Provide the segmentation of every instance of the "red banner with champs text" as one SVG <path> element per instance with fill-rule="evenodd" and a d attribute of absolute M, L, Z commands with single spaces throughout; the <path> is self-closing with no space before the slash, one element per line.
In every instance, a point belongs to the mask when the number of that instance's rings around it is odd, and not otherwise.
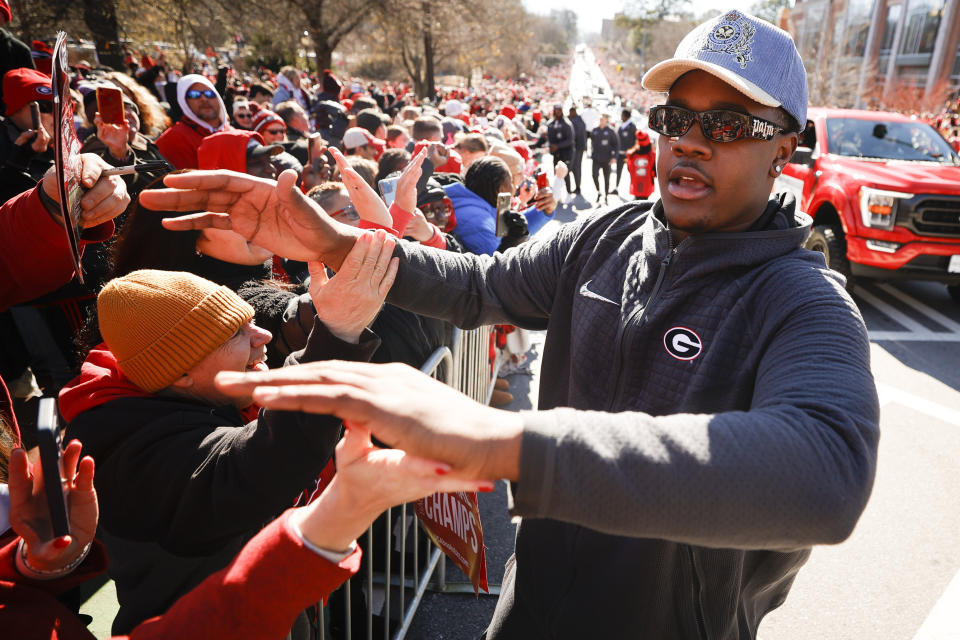
<path fill-rule="evenodd" d="M 485 549 L 476 493 L 456 492 L 458 493 L 437 493 L 417 501 L 415 505 L 415 511 L 425 529 L 435 544 L 469 577 L 477 595 L 481 589 L 489 593 L 485 559 Z"/>

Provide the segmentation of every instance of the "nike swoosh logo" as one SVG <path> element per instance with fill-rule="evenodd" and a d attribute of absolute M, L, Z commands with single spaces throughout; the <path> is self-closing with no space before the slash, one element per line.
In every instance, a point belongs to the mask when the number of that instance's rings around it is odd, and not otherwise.
<path fill-rule="evenodd" d="M 579 291 L 580 295 L 597 300 L 618 306 L 621 304 L 600 295 L 590 290 L 589 286 L 592 281 L 591 279 L 582 285 Z"/>

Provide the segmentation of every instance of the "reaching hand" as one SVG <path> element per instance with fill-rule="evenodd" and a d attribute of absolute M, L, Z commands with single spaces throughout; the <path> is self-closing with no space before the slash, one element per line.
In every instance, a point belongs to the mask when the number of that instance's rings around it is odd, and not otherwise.
<path fill-rule="evenodd" d="M 501 411 L 479 404 L 452 388 L 406 365 L 400 364 L 377 365 L 355 362 L 326 361 L 254 373 L 222 372 L 216 378 L 217 387 L 229 395 L 252 395 L 261 407 L 336 415 L 345 421 L 362 426 L 388 445 L 416 455 L 447 462 L 464 477 L 487 479 L 517 479 L 519 471 L 520 439 L 522 424 L 519 414 Z"/>
<path fill-rule="evenodd" d="M 112 167 L 96 154 L 80 154 L 80 166 L 79 173 L 81 186 L 87 190 L 80 199 L 81 211 L 79 224 L 83 229 L 96 226 L 112 219 L 125 211 L 131 200 L 123 179 L 119 176 L 101 176 L 101 172 Z M 55 168 L 51 167 L 45 174 L 41 184 L 46 194 L 59 204 L 60 198 Z M 56 218 L 61 219 L 59 211 L 54 214 Z"/>
<path fill-rule="evenodd" d="M 209 228 L 232 229 L 250 241 L 280 256 L 303 261 L 321 260 L 337 269 L 361 231 L 335 221 L 296 187 L 296 172 L 289 170 L 282 172 L 277 182 L 231 171 L 197 171 L 166 176 L 164 182 L 171 189 L 142 191 L 139 200 L 147 208 L 172 211 L 206 211 L 201 213 L 163 220 L 163 226 L 171 231 Z"/>
<path fill-rule="evenodd" d="M 293 516 L 304 536 L 312 543 L 322 548 L 333 550 L 344 549 L 367 529 L 374 519 L 389 507 L 418 499 L 437 492 L 476 491 L 492 491 L 493 482 L 464 479 L 455 474 L 448 475 L 451 467 L 443 463 L 410 455 L 401 450 L 380 448 L 373 445 L 369 431 L 355 425 L 349 425 L 336 449 L 337 474 L 318 500 L 301 509 Z"/>
<path fill-rule="evenodd" d="M 547 187 L 538 191 L 535 199 L 534 204 L 538 210 L 542 211 L 547 215 L 552 215 L 556 208 L 557 204 L 552 189 Z"/>
<path fill-rule="evenodd" d="M 435 168 L 438 169 L 446 164 L 449 160 L 450 156 L 449 150 L 443 143 L 435 142 L 430 144 L 425 148 L 427 151 L 427 156 Z"/>
<path fill-rule="evenodd" d="M 420 151 L 407 165 L 403 170 L 397 181 L 395 203 L 402 211 L 411 212 L 415 211 L 417 203 L 417 184 L 422 174 L 422 165 L 427 153 L 425 148 Z"/>
<path fill-rule="evenodd" d="M 385 203 L 377 193 L 362 177 L 356 170 L 352 168 L 339 150 L 331 147 L 330 152 L 336 162 L 340 175 L 340 179 L 346 187 L 351 201 L 354 205 L 360 218 L 387 228 L 393 228 L 393 222 Z"/>
<path fill-rule="evenodd" d="M 420 209 L 414 209 L 412 218 L 402 233 L 402 237 L 411 237 L 419 242 L 425 242 L 431 239 L 434 234 L 434 227 L 426 218 Z"/>
<path fill-rule="evenodd" d="M 94 121 L 97 131 L 97 137 L 107 148 L 114 159 L 119 160 L 125 160 L 129 155 L 127 146 L 129 141 L 130 127 L 126 120 L 121 124 L 113 124 L 104 122 L 99 112 L 96 112 Z"/>
<path fill-rule="evenodd" d="M 29 129 L 23 132 L 15 139 L 14 144 L 19 147 L 30 143 L 32 151 L 36 153 L 40 153 L 46 150 L 50 145 L 52 138 L 42 125 L 37 130 Z"/>
<path fill-rule="evenodd" d="M 94 488 L 94 460 L 88 456 L 80 460 L 82 444 L 73 439 L 62 454 L 62 476 L 71 534 L 60 538 L 53 538 L 49 513 L 44 490 L 43 475 L 40 464 L 31 464 L 24 449 L 15 449 L 11 454 L 9 462 L 10 522 L 14 531 L 22 537 L 26 546 L 27 562 L 29 566 L 42 571 L 53 571 L 69 565 L 95 537 L 98 519 L 97 497 Z"/>
<path fill-rule="evenodd" d="M 309 290 L 318 317 L 334 335 L 347 342 L 357 343 L 362 332 L 376 317 L 396 276 L 399 260 L 391 257 L 397 241 L 382 229 L 361 235 L 333 278 L 328 278 L 322 262 L 308 262 L 311 279 Z"/>

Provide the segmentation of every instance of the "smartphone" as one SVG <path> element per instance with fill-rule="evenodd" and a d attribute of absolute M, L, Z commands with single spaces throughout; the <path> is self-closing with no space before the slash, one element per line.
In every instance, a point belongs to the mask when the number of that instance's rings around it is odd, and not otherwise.
<path fill-rule="evenodd" d="M 31 122 L 31 129 L 38 132 L 41 125 L 39 104 L 35 101 L 30 102 Z"/>
<path fill-rule="evenodd" d="M 548 177 L 545 171 L 541 169 L 536 173 L 536 182 L 538 191 L 544 189 L 548 187 Z"/>
<path fill-rule="evenodd" d="M 121 89 L 106 87 L 98 87 L 96 90 L 98 109 L 102 120 L 106 123 L 111 124 L 122 125 L 126 123 L 123 104 L 123 95 Z"/>
<path fill-rule="evenodd" d="M 512 197 L 510 193 L 500 192 L 497 197 L 496 237 L 503 237 L 507 235 L 506 215 L 509 211 Z"/>
<path fill-rule="evenodd" d="M 392 205 L 396 197 L 396 186 L 399 179 L 399 175 L 396 176 L 385 178 L 379 181 L 378 183 L 381 194 L 388 208 Z"/>
<path fill-rule="evenodd" d="M 308 163 L 316 168 L 315 161 L 322 160 L 322 151 L 323 147 L 321 133 L 311 133 L 308 137 Z"/>
<path fill-rule="evenodd" d="M 61 487 L 60 458 L 60 446 L 56 398 L 40 398 L 38 413 L 38 432 L 37 439 L 44 482 L 44 487 L 54 538 L 65 536 L 70 534 L 66 505 Z"/>

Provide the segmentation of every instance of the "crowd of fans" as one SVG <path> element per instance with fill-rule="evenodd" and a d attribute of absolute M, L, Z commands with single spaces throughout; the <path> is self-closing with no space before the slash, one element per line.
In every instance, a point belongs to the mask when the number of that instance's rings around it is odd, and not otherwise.
<path fill-rule="evenodd" d="M 580 166 L 591 131 L 567 100 L 564 68 L 545 69 L 513 81 L 487 77 L 474 89 L 443 89 L 436 100 L 418 100 L 404 83 L 371 83 L 288 67 L 244 73 L 210 59 L 182 74 L 161 56 L 127 54 L 128 73 L 79 63 L 68 70 L 85 192 L 81 204 L 82 283 L 75 275 L 63 226 L 54 166 L 50 47 L 27 47 L 3 29 L 0 153 L 0 312 L 0 477 L 10 505 L 0 510 L 0 623 L 19 637 L 89 637 L 81 621 L 53 597 L 109 567 L 121 605 L 112 631 L 132 637 L 175 637 L 190 623 L 193 636 L 221 637 L 220 624 L 246 628 L 239 637 L 311 637 L 310 606 L 357 570 L 360 554 L 352 540 L 387 506 L 441 490 L 490 488 L 469 478 L 438 479 L 449 467 L 394 452 L 403 461 L 387 460 L 360 428 L 346 434 L 335 417 L 268 411 L 220 392 L 216 374 L 331 359 L 422 364 L 435 348 L 449 341 L 450 325 L 383 303 L 397 269 L 389 257 L 398 238 L 443 250 L 490 255 L 522 243 L 546 225 L 560 201 L 580 193 Z M 319 205 L 332 220 L 365 232 L 335 275 L 308 255 L 274 255 L 230 228 L 173 231 L 165 220 L 181 213 L 155 209 L 141 192 L 169 189 L 173 173 L 224 169 L 278 182 L 293 197 Z M 38 464 L 23 452 L 35 442 L 37 396 L 57 396 L 67 439 L 63 469 L 72 535 L 51 539 Z M 99 112 L 97 88 L 121 89 L 125 122 L 108 124 Z M 614 135 L 615 149 L 602 168 L 617 160 L 616 177 L 640 141 L 631 130 Z M 254 602 L 242 587 L 254 578 L 270 597 Z M 493 391 L 495 404 L 512 400 L 503 378 Z M 131 166 L 151 169 L 106 177 L 104 169 Z M 500 327 L 490 347 L 504 346 L 512 327 Z M 192 611 L 215 606 L 202 615 L 208 626 L 198 630 Z M 497 210 L 501 194 L 509 194 L 509 211 Z M 40 127 L 34 127 L 31 110 L 39 107 Z M 0 0 L 0 20 L 11 17 Z"/>

